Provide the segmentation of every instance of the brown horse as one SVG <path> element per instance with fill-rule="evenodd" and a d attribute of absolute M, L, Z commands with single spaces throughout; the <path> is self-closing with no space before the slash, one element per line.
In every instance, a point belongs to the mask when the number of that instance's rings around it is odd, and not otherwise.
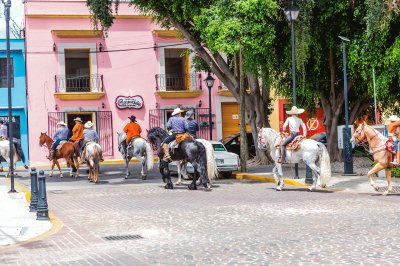
<path fill-rule="evenodd" d="M 375 129 L 364 122 L 358 126 L 358 127 L 354 133 L 351 142 L 355 142 L 357 144 L 361 144 L 364 142 L 368 142 L 376 165 L 367 173 L 370 185 L 378 192 L 379 187 L 374 183 L 373 179 L 373 175 L 381 170 L 385 169 L 388 186 L 387 189 L 382 195 L 386 195 L 391 192 L 392 188 L 391 183 L 391 172 L 392 164 L 391 166 L 392 158 L 392 152 L 386 149 L 386 143 L 388 139 Z"/>
<path fill-rule="evenodd" d="M 55 155 L 54 160 L 53 158 L 51 169 L 51 174 L 48 176 L 52 177 L 53 175 L 53 169 L 56 164 L 58 168 L 60 173 L 60 177 L 63 177 L 60 166 L 58 162 L 58 159 L 64 158 L 69 166 L 71 167 L 70 176 L 72 177 L 74 176 L 73 172 L 77 172 L 75 174 L 76 179 L 78 177 L 79 169 L 78 155 L 77 157 L 76 154 L 76 148 L 75 148 L 73 143 L 69 142 L 68 142 L 63 145 L 61 149 L 57 149 Z M 53 139 L 49 137 L 46 133 L 41 133 L 39 141 L 39 145 L 42 146 L 46 145 L 46 146 L 50 152 L 52 144 L 53 144 Z"/>

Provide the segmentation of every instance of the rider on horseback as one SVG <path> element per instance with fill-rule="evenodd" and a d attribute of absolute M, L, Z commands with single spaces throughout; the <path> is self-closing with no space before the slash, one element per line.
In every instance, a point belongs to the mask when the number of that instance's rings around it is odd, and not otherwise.
<path fill-rule="evenodd" d="M 294 105 L 290 111 L 286 111 L 286 113 L 292 115 L 291 117 L 288 117 L 283 125 L 283 132 L 285 132 L 288 125 L 289 125 L 290 135 L 282 144 L 281 149 L 281 157 L 278 161 L 278 162 L 283 164 L 287 163 L 286 160 L 286 145 L 287 145 L 293 141 L 300 133 L 300 126 L 302 127 L 303 131 L 303 136 L 305 137 L 307 133 L 306 127 L 304 123 L 301 119 L 297 117 L 297 115 L 303 113 L 305 109 L 299 109 L 295 106 Z"/>
<path fill-rule="evenodd" d="M 398 150 L 398 135 L 400 134 L 397 129 L 400 127 L 400 118 L 395 115 L 391 115 L 385 124 L 386 124 L 388 132 L 388 137 L 390 141 L 393 141 L 395 149 L 393 150 L 396 152 L 396 156 L 393 161 L 393 165 L 397 165 L 400 160 L 400 154 Z"/>
<path fill-rule="evenodd" d="M 52 145 L 48 159 L 51 161 L 55 159 L 55 151 L 57 147 L 60 143 L 62 141 L 67 141 L 68 137 L 69 130 L 66 124 L 62 121 L 61 121 L 56 124 L 59 126 L 54 136 L 54 142 Z"/>
<path fill-rule="evenodd" d="M 133 138 L 140 137 L 141 137 L 140 133 L 141 135 L 142 130 L 139 124 L 137 123 L 136 118 L 133 114 L 130 118 L 129 116 L 130 121 L 124 128 L 123 130 L 126 134 L 126 140 L 119 144 L 122 145 L 122 149 L 125 156 L 127 153 L 127 148 Z"/>
<path fill-rule="evenodd" d="M 73 134 L 69 140 L 69 142 L 76 143 L 74 142 L 78 142 L 80 146 L 83 139 L 83 131 L 84 129 L 83 122 L 80 117 L 76 117 L 73 121 L 75 121 L 75 124 L 72 130 Z"/>
<path fill-rule="evenodd" d="M 86 163 L 85 156 L 86 148 L 86 144 L 90 142 L 94 142 L 98 143 L 99 139 L 97 131 L 93 129 L 94 124 L 90 121 L 89 121 L 84 124 L 85 131 L 84 129 L 83 133 L 84 137 L 83 141 L 81 141 L 80 149 L 81 155 L 81 159 L 79 163 L 81 164 Z M 104 160 L 101 153 L 101 157 L 100 161 L 103 162 Z"/>
<path fill-rule="evenodd" d="M 193 111 L 188 111 L 185 116 L 186 122 L 187 120 L 188 126 L 187 133 L 189 133 L 194 138 L 196 138 L 197 131 L 199 131 L 199 127 L 197 121 L 193 119 L 194 115 Z"/>
<path fill-rule="evenodd" d="M 25 157 L 19 139 L 13 138 L 13 142 L 16 149 L 16 152 L 19 157 L 23 163 L 25 165 L 23 165 L 25 169 L 28 169 L 28 167 L 25 162 Z M 7 140 L 8 138 L 8 130 L 7 125 L 4 124 L 4 121 L 1 117 L 0 122 L 0 140 Z M 0 163 L 1 165 L 1 160 Z"/>
<path fill-rule="evenodd" d="M 173 112 L 167 123 L 167 129 L 171 131 L 173 133 L 167 137 L 163 142 L 162 144 L 164 151 L 164 155 L 163 160 L 167 162 L 170 161 L 171 157 L 170 157 L 168 144 L 174 140 L 175 140 L 177 134 L 181 134 L 186 132 L 188 129 L 188 124 L 186 120 L 182 117 L 182 112 L 184 112 L 184 110 L 179 109 L 181 108 L 175 108 Z"/>

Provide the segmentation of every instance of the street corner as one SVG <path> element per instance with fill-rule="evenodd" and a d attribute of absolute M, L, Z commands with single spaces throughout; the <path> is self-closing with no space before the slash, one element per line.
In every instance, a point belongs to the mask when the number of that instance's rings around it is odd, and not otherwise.
<path fill-rule="evenodd" d="M 0 182 L 0 213 L 2 214 L 0 217 L 0 250 L 12 248 L 36 241 L 44 239 L 60 230 L 63 224 L 58 218 L 51 213 L 49 213 L 49 220 L 37 220 L 37 212 L 30 212 L 29 201 L 31 197 L 30 193 L 26 188 L 15 182 L 15 189 L 20 192 L 9 193 L 11 181 L 8 178 Z"/>
<path fill-rule="evenodd" d="M 255 173 L 238 172 L 233 174 L 234 177 L 239 180 L 244 180 L 242 179 L 271 183 L 276 183 L 276 181 L 273 175 L 273 173 L 259 173 L 255 174 Z M 285 185 L 288 185 L 298 187 L 307 187 L 308 185 L 292 179 L 285 178 L 284 181 Z"/>

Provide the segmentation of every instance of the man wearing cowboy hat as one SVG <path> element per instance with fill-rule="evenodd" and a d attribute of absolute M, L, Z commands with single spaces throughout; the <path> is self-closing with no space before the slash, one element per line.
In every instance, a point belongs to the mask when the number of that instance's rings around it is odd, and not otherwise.
<path fill-rule="evenodd" d="M 391 115 L 385 123 L 385 124 L 387 128 L 389 141 L 390 140 L 394 142 L 394 151 L 396 152 L 396 156 L 394 159 L 393 164 L 398 164 L 398 163 L 400 160 L 400 154 L 398 151 L 398 137 L 400 133 L 398 133 L 398 129 L 400 126 L 400 118 L 396 115 Z"/>
<path fill-rule="evenodd" d="M 59 126 L 54 136 L 54 141 L 52 146 L 50 150 L 49 160 L 52 161 L 55 157 L 55 151 L 57 147 L 61 141 L 66 141 L 68 138 L 69 129 L 64 121 L 61 121 L 56 124 Z"/>
<path fill-rule="evenodd" d="M 8 137 L 8 129 L 6 125 L 5 126 L 3 118 L 0 118 L 0 139 L 2 138 L 7 139 Z"/>
<path fill-rule="evenodd" d="M 192 111 L 188 111 L 187 113 L 186 111 L 185 118 L 188 124 L 187 134 L 188 132 L 194 138 L 196 138 L 197 131 L 199 131 L 199 127 L 197 121 L 193 119 L 194 115 L 194 112 Z"/>
<path fill-rule="evenodd" d="M 71 137 L 69 140 L 71 142 L 79 141 L 80 142 L 83 138 L 83 131 L 84 129 L 83 122 L 80 117 L 76 117 L 73 121 L 75 121 L 75 124 L 72 130 L 73 135 Z"/>
<path fill-rule="evenodd" d="M 87 143 L 90 142 L 94 142 L 98 143 L 99 139 L 97 131 L 93 129 L 94 123 L 93 123 L 90 121 L 89 121 L 84 124 L 84 128 L 85 128 L 83 132 L 84 139 L 83 140 L 81 143 L 80 150 L 82 156 L 81 157 L 80 164 L 86 163 L 84 154 L 86 150 L 85 149 Z M 103 157 L 99 160 L 104 161 Z"/>
<path fill-rule="evenodd" d="M 170 161 L 171 157 L 170 157 L 168 144 L 174 140 L 175 140 L 177 134 L 185 133 L 188 129 L 188 124 L 184 118 L 182 116 L 182 112 L 185 112 L 179 108 L 175 108 L 172 114 L 167 123 L 167 129 L 171 131 L 172 134 L 167 137 L 162 143 L 164 151 L 164 156 L 163 160 L 167 162 Z"/>
<path fill-rule="evenodd" d="M 285 132 L 287 127 L 288 126 L 289 126 L 290 136 L 282 143 L 281 150 L 281 157 L 279 161 L 277 162 L 282 163 L 287 163 L 286 160 L 286 145 L 293 141 L 295 137 L 297 137 L 300 133 L 300 126 L 302 127 L 303 131 L 303 136 L 306 137 L 307 132 L 306 127 L 304 123 L 301 119 L 297 117 L 297 115 L 303 113 L 305 109 L 299 109 L 295 106 L 294 105 L 290 111 L 286 111 L 286 113 L 292 115 L 291 117 L 288 117 L 283 125 L 283 132 Z"/>
<path fill-rule="evenodd" d="M 137 118 L 133 115 L 129 117 L 130 121 L 131 122 L 127 123 L 123 130 L 126 134 L 126 140 L 121 143 L 123 150 L 123 154 L 127 154 L 126 150 L 128 146 L 132 139 L 137 137 L 141 137 L 141 134 L 142 130 L 139 124 L 137 123 L 136 119 Z"/>

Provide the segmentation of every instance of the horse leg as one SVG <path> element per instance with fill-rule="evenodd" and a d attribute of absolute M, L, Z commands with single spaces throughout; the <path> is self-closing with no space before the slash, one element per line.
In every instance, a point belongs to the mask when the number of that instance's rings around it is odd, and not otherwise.
<path fill-rule="evenodd" d="M 197 162 L 192 162 L 193 167 L 194 169 L 193 178 L 191 183 L 188 187 L 189 190 L 197 190 L 197 186 L 196 181 L 197 183 L 197 177 L 199 169 L 199 164 L 198 166 Z"/>
<path fill-rule="evenodd" d="M 177 165 L 178 179 L 176 183 L 174 184 L 178 185 L 182 185 L 181 177 L 183 165 L 181 162 L 182 161 L 178 161 Z"/>
<path fill-rule="evenodd" d="M 59 171 L 60 178 L 63 178 L 63 176 L 60 165 L 58 161 L 59 160 L 55 160 L 53 163 L 53 166 L 51 167 L 54 167 L 54 163 L 55 163 Z"/>
<path fill-rule="evenodd" d="M 275 168 L 276 174 L 278 178 L 277 181 L 277 185 L 276 190 L 278 191 L 282 191 L 282 190 L 284 186 L 283 175 L 282 168 L 282 164 L 276 163 Z"/>
<path fill-rule="evenodd" d="M 71 160 L 73 169 L 75 168 L 76 171 L 75 178 L 78 178 L 79 176 L 79 166 L 80 166 L 79 162 L 79 158 L 78 157 L 74 158 L 72 155 Z"/>
<path fill-rule="evenodd" d="M 146 164 L 147 158 L 147 154 L 146 156 L 142 156 L 140 157 L 142 164 L 142 169 L 141 174 L 142 180 L 146 180 L 147 174 L 145 173 L 145 169 L 147 169 L 147 162 Z"/>
<path fill-rule="evenodd" d="M 165 186 L 166 189 L 173 189 L 173 184 L 171 178 L 170 171 L 167 164 L 167 167 L 165 167 L 163 168 L 164 176 L 167 180 L 167 184 Z"/>
<path fill-rule="evenodd" d="M 385 168 L 379 163 L 377 163 L 368 173 L 367 175 L 369 180 L 370 185 L 376 190 L 374 191 L 378 191 L 379 189 L 379 188 L 375 183 L 373 180 L 373 175 L 383 169 Z"/>
<path fill-rule="evenodd" d="M 96 161 L 94 167 L 94 181 L 97 185 L 98 182 L 99 168 L 99 161 Z"/>
<path fill-rule="evenodd" d="M 125 168 L 126 172 L 125 179 L 129 179 L 128 178 L 130 175 L 129 166 L 129 162 L 131 158 L 126 157 L 125 160 L 125 166 L 126 170 Z"/>
<path fill-rule="evenodd" d="M 306 164 L 311 168 L 312 172 L 313 182 L 311 186 L 309 187 L 309 191 L 312 191 L 316 189 L 319 175 L 320 175 L 320 170 L 318 166 L 314 163 L 308 163 L 310 164 Z"/>
<path fill-rule="evenodd" d="M 51 168 L 51 173 L 50 171 L 49 177 L 52 177 L 53 176 L 53 172 L 55 163 L 55 160 L 53 160 Z M 61 171 L 59 168 L 60 171 L 60 177 L 63 177 L 61 175 L 62 175 Z"/>
<path fill-rule="evenodd" d="M 389 194 L 392 190 L 391 181 L 391 169 L 387 168 L 385 170 L 388 186 L 387 189 L 383 194 L 385 196 Z"/>

